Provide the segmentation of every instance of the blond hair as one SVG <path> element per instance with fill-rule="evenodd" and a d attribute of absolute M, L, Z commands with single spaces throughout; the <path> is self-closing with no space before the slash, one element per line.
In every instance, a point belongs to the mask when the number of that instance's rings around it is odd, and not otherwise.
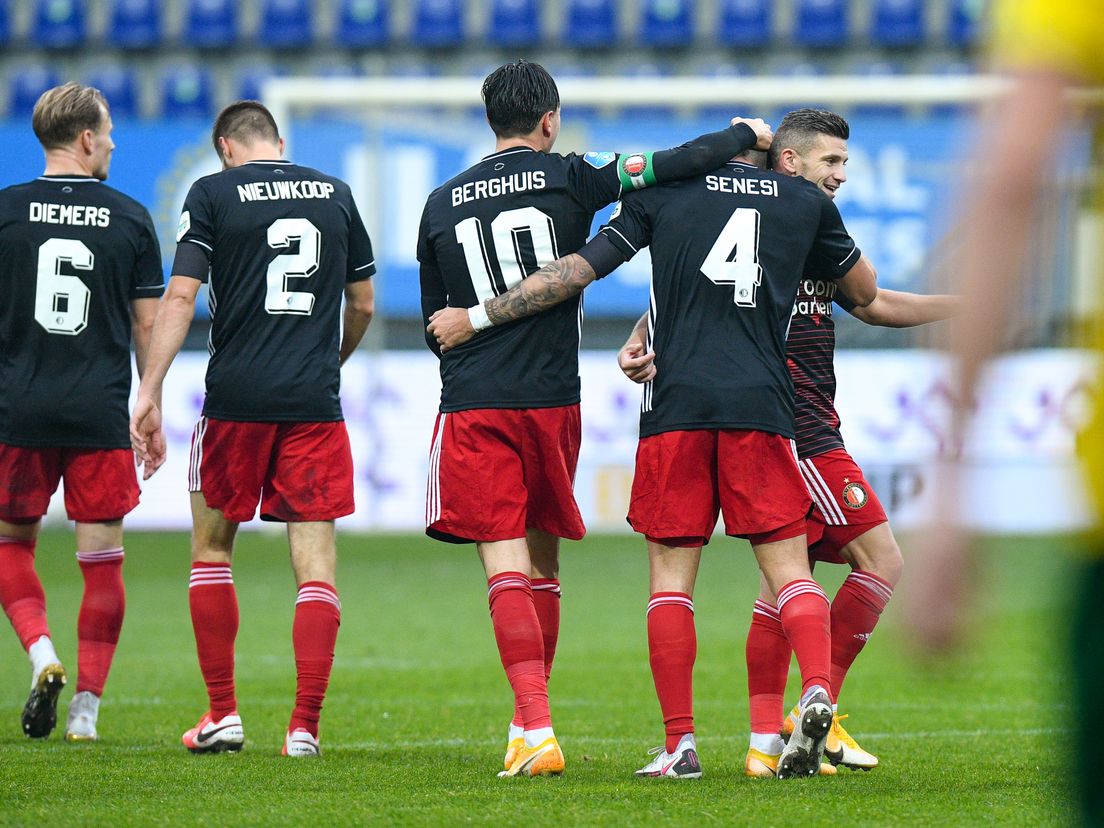
<path fill-rule="evenodd" d="M 95 131 L 100 128 L 108 110 L 106 99 L 98 89 L 72 82 L 45 91 L 39 98 L 33 110 L 32 121 L 33 130 L 44 149 L 50 150 L 70 145 L 86 128 Z"/>

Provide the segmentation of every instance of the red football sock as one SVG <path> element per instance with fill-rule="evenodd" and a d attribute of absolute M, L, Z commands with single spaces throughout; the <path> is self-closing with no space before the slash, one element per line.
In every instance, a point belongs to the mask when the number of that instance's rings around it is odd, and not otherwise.
<path fill-rule="evenodd" d="M 652 595 L 647 609 L 647 623 L 651 669 L 664 721 L 666 734 L 665 747 L 668 753 L 673 753 L 683 735 L 694 732 L 692 705 L 692 677 L 696 654 L 696 635 L 693 603 L 689 595 L 679 592 L 657 592 Z"/>
<path fill-rule="evenodd" d="M 783 627 L 779 613 L 775 605 L 756 599 L 745 650 L 747 667 L 751 732 L 761 734 L 778 733 L 782 727 L 784 712 L 784 697 L 792 649 Z"/>
<path fill-rule="evenodd" d="M 78 645 L 78 670 L 76 693 L 87 691 L 101 697 L 118 642 L 125 612 L 125 589 L 122 574 L 124 551 L 120 548 L 91 552 L 76 552 L 84 583 L 84 590 L 77 623 Z"/>
<path fill-rule="evenodd" d="M 802 680 L 802 694 L 814 685 L 820 685 L 830 693 L 830 656 L 831 650 L 829 605 L 827 597 L 823 590 L 815 581 L 808 579 L 798 579 L 788 583 L 779 590 L 777 604 L 782 625 L 797 658 Z"/>
<path fill-rule="evenodd" d="M 561 591 L 558 579 L 537 578 L 531 580 L 534 606 L 541 629 L 544 649 L 545 678 L 549 680 L 558 641 Z M 516 704 L 511 724 L 521 727 L 523 720 L 520 711 Z"/>
<path fill-rule="evenodd" d="M 335 644 L 339 626 L 341 605 L 334 587 L 321 581 L 308 581 L 299 587 L 293 625 L 293 641 L 297 674 L 296 700 L 288 731 L 303 727 L 314 736 L 318 737 L 318 723 L 333 663 Z"/>
<path fill-rule="evenodd" d="M 488 597 L 495 636 L 503 665 L 515 696 L 515 711 L 526 731 L 552 726 L 548 698 L 542 632 L 535 608 L 530 578 L 521 572 L 501 572 L 488 579 Z"/>
<path fill-rule="evenodd" d="M 837 700 L 843 682 L 851 665 L 868 640 L 893 592 L 892 585 L 872 573 L 856 570 L 851 573 L 840 587 L 831 605 L 832 667 L 831 679 L 833 703 Z"/>
<path fill-rule="evenodd" d="M 217 721 L 236 710 L 234 679 L 234 645 L 239 623 L 239 614 L 230 564 L 198 562 L 192 564 L 189 592 L 189 601 L 199 663 L 208 691 L 212 720 Z"/>
<path fill-rule="evenodd" d="M 0 537 L 0 601 L 25 651 L 42 636 L 50 636 L 47 620 L 44 590 L 34 567 L 35 541 Z"/>

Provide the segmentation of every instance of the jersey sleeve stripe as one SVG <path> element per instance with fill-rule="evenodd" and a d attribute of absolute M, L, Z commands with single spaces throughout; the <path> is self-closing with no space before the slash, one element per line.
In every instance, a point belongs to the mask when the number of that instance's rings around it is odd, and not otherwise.
<path fill-rule="evenodd" d="M 354 273 L 359 271 L 375 265 L 375 261 L 373 260 L 368 263 L 355 268 L 354 269 Z"/>
<path fill-rule="evenodd" d="M 626 237 L 615 228 L 611 226 L 607 226 L 605 229 L 604 227 L 602 232 L 610 231 L 617 234 L 620 238 L 624 240 L 625 244 L 635 252 L 639 252 L 639 249 L 632 244 Z"/>
<path fill-rule="evenodd" d="M 181 243 L 192 243 L 200 246 L 213 253 L 213 247 L 203 242 L 193 238 L 186 238 L 181 241 Z"/>
<path fill-rule="evenodd" d="M 157 285 L 141 285 L 135 286 L 131 289 L 135 292 L 144 291 L 156 291 L 160 292 L 164 290 L 164 285 L 161 284 Z"/>
<path fill-rule="evenodd" d="M 845 258 L 839 262 L 839 266 L 843 265 L 856 254 L 860 250 L 855 245 Z"/>

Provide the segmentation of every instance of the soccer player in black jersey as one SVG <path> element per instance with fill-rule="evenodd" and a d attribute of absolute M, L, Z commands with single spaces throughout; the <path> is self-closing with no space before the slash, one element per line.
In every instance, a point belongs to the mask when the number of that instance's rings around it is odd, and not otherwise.
<path fill-rule="evenodd" d="M 799 280 L 807 265 L 850 285 L 861 304 L 875 295 L 874 272 L 847 233 L 832 202 L 807 181 L 760 170 L 750 163 L 735 161 L 710 174 L 624 197 L 611 223 L 580 251 L 538 271 L 513 291 L 484 303 L 484 311 L 496 325 L 561 301 L 650 244 L 653 266 L 648 346 L 656 355 L 657 374 L 645 387 L 629 522 L 648 539 L 652 594 L 648 614 L 651 663 L 667 732 L 665 748 L 637 775 L 693 778 L 701 775 L 693 734 L 691 679 L 695 648 L 692 592 L 702 548 L 722 512 L 727 534 L 747 537 L 779 605 L 785 632 L 798 656 L 803 687 L 801 724 L 778 763 L 779 776 L 815 773 L 832 718 L 829 682 L 828 598 L 810 576 L 805 540 L 805 517 L 812 504 L 794 454 L 792 388 L 785 361 L 785 337 Z"/>
<path fill-rule="evenodd" d="M 163 379 L 189 327 L 199 286 L 208 282 L 212 318 L 204 411 L 193 436 L 189 474 L 194 529 L 189 600 L 200 665 L 211 707 L 182 740 L 193 753 L 242 749 L 243 732 L 234 690 L 234 643 L 239 618 L 230 567 L 237 524 L 253 518 L 259 500 L 262 519 L 286 522 L 293 569 L 298 587 L 293 632 L 297 677 L 296 701 L 283 746 L 285 756 L 318 756 L 318 720 L 331 668 L 341 609 L 335 586 L 334 520 L 353 511 L 352 459 L 339 399 L 340 365 L 354 352 L 372 316 L 374 262 L 371 245 L 347 184 L 333 177 L 283 160 L 283 144 L 271 114 L 257 101 L 241 101 L 221 111 L 211 135 L 224 171 L 196 180 L 187 195 L 178 230 L 173 274 L 154 326 L 148 367 L 131 420 L 132 442 L 148 477 L 164 462 L 165 450 L 159 407 Z M 344 295 L 344 333 L 338 332 Z"/>
<path fill-rule="evenodd" d="M 558 539 L 583 537 L 584 528 L 572 491 L 580 438 L 578 360 L 581 303 L 576 297 L 531 319 L 490 330 L 472 342 L 441 356 L 442 399 L 432 443 L 426 521 L 429 535 L 454 542 L 476 542 L 487 575 L 492 618 L 502 660 L 516 697 L 503 776 L 562 773 L 564 758 L 552 730 L 546 691 L 559 625 Z M 612 152 L 564 156 L 550 152 L 560 129 L 559 95 L 553 79 L 538 65 L 519 60 L 501 67 L 487 77 L 482 89 L 489 123 L 497 138 L 496 151 L 430 194 L 423 214 L 418 245 L 425 322 L 448 305 L 459 315 L 519 283 L 527 274 L 584 244 L 596 210 L 618 198 L 622 191 L 704 172 L 749 146 L 769 144 L 770 129 L 761 121 L 738 123 L 673 150 L 618 156 Z M 426 340 L 437 351 L 433 335 Z"/>
<path fill-rule="evenodd" d="M 868 637 L 901 571 L 901 557 L 881 506 L 860 469 L 844 448 L 835 407 L 833 300 L 867 324 L 906 328 L 946 318 L 954 311 L 957 296 L 930 296 L 880 289 L 868 306 L 857 306 L 837 289 L 837 283 L 809 270 L 801 280 L 787 336 L 787 362 L 795 390 L 795 440 L 800 466 L 815 503 L 808 522 L 810 560 L 850 564 L 854 571 L 831 602 L 832 651 L 831 693 L 834 707 L 847 671 Z M 751 739 L 744 772 L 751 777 L 773 775 L 783 746 L 779 729 L 793 730 L 798 712 L 783 723 L 783 698 L 791 653 L 772 593 L 764 582 L 755 605 L 746 648 L 751 716 Z M 771 150 L 778 171 L 807 178 L 831 198 L 846 179 L 848 124 L 835 113 L 805 109 L 788 114 L 777 131 Z M 848 734 L 835 715 L 824 753 L 835 764 L 868 769 L 877 765 L 877 758 L 863 749 Z M 618 357 L 624 372 L 637 382 L 653 378 L 655 370 L 645 346 L 648 320 L 645 313 Z"/>
<path fill-rule="evenodd" d="M 122 518 L 138 504 L 139 492 L 126 426 L 131 374 L 130 347 L 132 335 L 140 374 L 144 370 L 151 327 L 163 286 L 160 250 L 150 215 L 142 205 L 105 184 L 114 147 L 109 106 L 98 90 L 70 83 L 44 92 L 35 105 L 31 123 L 47 157 L 42 177 L 0 191 L 0 277 L 5 300 L 0 304 L 0 566 L 0 601 L 33 664 L 32 691 L 22 716 L 23 731 L 30 737 L 47 737 L 56 723 L 56 701 L 67 677 L 51 642 L 42 586 L 34 567 L 36 537 L 53 492 L 64 478 L 66 515 L 76 523 L 77 556 L 85 586 L 78 622 L 77 691 L 70 705 L 66 739 L 94 742 L 100 701 L 125 613 Z"/>

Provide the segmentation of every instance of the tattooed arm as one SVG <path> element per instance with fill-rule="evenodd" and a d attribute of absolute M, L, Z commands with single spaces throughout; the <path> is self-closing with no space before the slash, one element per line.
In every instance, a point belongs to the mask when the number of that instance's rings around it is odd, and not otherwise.
<path fill-rule="evenodd" d="M 437 341 L 443 353 L 468 341 L 479 330 L 508 323 L 546 310 L 580 293 L 586 286 L 614 269 L 626 259 L 603 235 L 599 235 L 579 252 L 562 257 L 531 274 L 508 291 L 470 309 L 456 308 L 445 308 L 432 315 L 427 330 Z"/>

